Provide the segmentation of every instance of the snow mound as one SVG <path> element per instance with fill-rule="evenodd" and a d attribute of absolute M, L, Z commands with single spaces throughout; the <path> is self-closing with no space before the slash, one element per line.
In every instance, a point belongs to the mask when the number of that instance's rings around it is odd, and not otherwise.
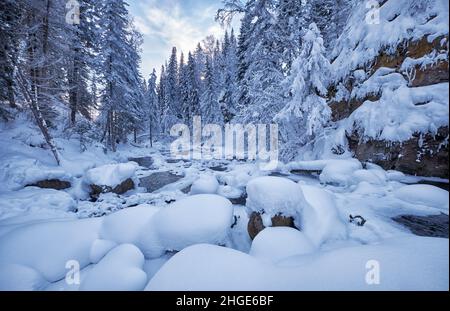
<path fill-rule="evenodd" d="M 358 160 L 354 159 L 350 159 L 346 160 L 333 160 L 327 161 L 326 165 L 324 166 L 321 174 L 320 175 L 320 180 L 322 183 L 333 184 L 337 185 L 348 186 L 354 183 L 355 179 L 353 175 L 358 170 L 362 169 L 362 165 Z"/>
<path fill-rule="evenodd" d="M 314 246 L 306 236 L 301 232 L 295 229 L 287 227 L 269 227 L 260 232 L 253 240 L 249 254 L 254 257 L 255 257 L 272 262 L 276 262 L 282 259 L 296 255 L 306 254 L 314 252 L 316 248 Z"/>
<path fill-rule="evenodd" d="M 0 291 L 31 291 L 42 290 L 49 284 L 38 271 L 29 267 L 23 265 L 15 264 L 6 264 L 4 265 L 0 265 Z"/>
<path fill-rule="evenodd" d="M 51 189 L 43 189 L 35 187 L 27 187 L 18 191 L 2 193 L 0 195 L 0 219 L 4 219 L 27 213 L 32 213 L 37 214 L 42 213 L 45 211 L 55 211 L 62 215 L 66 212 L 73 211 L 76 207 L 76 203 L 72 197 L 65 192 Z"/>
<path fill-rule="evenodd" d="M 265 270 L 271 267 L 246 254 L 232 249 L 211 245 L 199 244 L 187 248 L 177 254 L 168 261 L 156 274 L 150 281 L 144 290 L 153 291 L 169 291 L 180 290 L 195 291 L 199 290 L 218 291 L 227 289 L 236 291 L 243 290 L 250 290 L 255 291 L 264 289 L 270 281 L 267 277 Z"/>
<path fill-rule="evenodd" d="M 163 266 L 147 285 L 146 290 L 161 291 L 175 290 L 180 291 L 231 291 L 306 290 L 362 290 L 366 291 L 381 290 L 449 290 L 449 247 L 447 239 L 429 238 L 411 236 L 386 241 L 382 244 L 347 247 L 331 251 L 290 257 L 276 265 L 264 263 L 244 253 L 231 249 L 210 245 L 196 245 L 185 249 L 174 256 Z M 379 284 L 370 284 L 366 282 L 366 275 L 379 263 L 381 279 Z"/>
<path fill-rule="evenodd" d="M 154 215 L 143 229 L 141 233 L 137 244 L 147 258 L 153 258 L 160 257 L 164 252 L 173 250 L 179 251 L 190 245 L 201 243 L 220 244 L 226 242 L 233 218 L 233 210 L 231 202 L 227 199 L 217 195 L 207 194 L 201 194 L 188 197 L 176 202 L 165 208 L 163 208 Z"/>
<path fill-rule="evenodd" d="M 90 257 L 90 262 L 95 264 L 99 262 L 110 250 L 117 246 L 117 243 L 111 241 L 99 239 L 98 239 L 93 242 L 90 251 L 89 259 Z"/>
<path fill-rule="evenodd" d="M 215 194 L 218 192 L 219 184 L 215 176 L 211 175 L 203 175 L 193 183 L 191 189 L 190 193 L 191 195 L 202 194 Z"/>
<path fill-rule="evenodd" d="M 275 216 L 279 214 L 286 216 L 291 216 L 298 220 L 301 218 L 302 211 L 307 204 L 300 188 L 295 182 L 285 178 L 265 176 L 267 177 L 259 177 L 252 180 L 247 184 L 247 191 L 248 197 L 246 205 L 249 210 L 257 212 L 271 216 Z"/>
<path fill-rule="evenodd" d="M 85 219 L 87 220 L 65 221 L 56 221 L 31 225 L 13 230 L 0 238 L 0 265 L 7 264 L 20 264 L 34 269 L 40 273 L 48 282 L 54 282 L 64 278 L 66 271 L 66 263 L 70 260 L 77 260 L 82 268 L 91 263 L 90 256 L 91 245 L 98 237 L 98 233 L 101 223 L 101 219 Z"/>
<path fill-rule="evenodd" d="M 344 239 L 347 237 L 347 229 L 339 214 L 333 197 L 329 193 L 322 189 L 313 186 L 305 185 L 300 185 L 307 203 L 302 218 L 302 231 L 310 240 L 314 245 L 319 246 L 326 241 Z"/>
<path fill-rule="evenodd" d="M 87 184 L 103 186 L 115 187 L 120 184 L 124 181 L 134 176 L 135 173 L 138 167 L 138 164 L 134 162 L 127 162 L 129 163 L 111 164 L 105 165 L 88 170 L 85 177 L 85 180 Z"/>
<path fill-rule="evenodd" d="M 131 244 L 122 244 L 111 251 L 90 271 L 80 285 L 80 290 L 89 291 L 134 291 L 141 290 L 145 287 L 147 280 L 147 274 L 142 270 L 144 263 L 144 256 L 137 247 Z"/>
<path fill-rule="evenodd" d="M 423 205 L 437 208 L 443 210 L 448 214 L 449 206 L 449 192 L 434 186 L 428 185 L 423 185 L 409 185 L 402 187 L 398 189 L 394 192 L 395 197 L 403 201 L 413 204 L 419 204 Z"/>
<path fill-rule="evenodd" d="M 118 244 L 132 243 L 133 244 L 137 243 L 140 233 L 159 209 L 155 207 L 147 204 L 143 204 L 135 207 L 125 209 L 109 215 L 104 218 L 100 232 L 100 236 L 102 239 L 114 241 Z"/>
<path fill-rule="evenodd" d="M 383 171 L 379 169 L 370 169 L 366 170 L 358 170 L 353 173 L 353 178 L 354 176 L 356 183 L 364 182 L 362 181 L 367 182 L 371 184 L 382 186 L 386 184 L 387 178 L 387 174 Z"/>

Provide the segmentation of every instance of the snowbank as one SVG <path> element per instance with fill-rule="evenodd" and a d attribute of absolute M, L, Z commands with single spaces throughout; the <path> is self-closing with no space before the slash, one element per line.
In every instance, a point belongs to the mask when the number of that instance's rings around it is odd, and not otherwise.
<path fill-rule="evenodd" d="M 85 177 L 85 182 L 90 185 L 107 186 L 114 188 L 120 184 L 124 181 L 134 176 L 135 172 L 138 167 L 138 164 L 134 162 L 127 162 L 129 163 L 111 164 L 105 165 L 88 170 Z"/>
<path fill-rule="evenodd" d="M 86 219 L 88 220 L 66 221 L 59 221 L 36 224 L 19 228 L 8 233 L 0 238 L 0 266 L 7 264 L 20 264 L 36 270 L 49 282 L 55 282 L 65 277 L 66 271 L 66 263 L 70 260 L 77 260 L 82 268 L 91 263 L 90 256 L 91 245 L 98 237 L 98 233 L 101 223 L 101 219 Z"/>
<path fill-rule="evenodd" d="M 247 191 L 248 197 L 246 205 L 249 210 L 272 216 L 280 214 L 284 216 L 291 216 L 298 221 L 300 220 L 303 209 L 307 204 L 300 188 L 296 183 L 286 178 L 274 177 L 270 177 L 266 176 L 253 179 L 247 185 Z"/>
<path fill-rule="evenodd" d="M 220 244 L 226 242 L 233 218 L 233 210 L 231 202 L 225 198 L 217 195 L 207 194 L 201 194 L 188 197 L 176 202 L 165 208 L 163 208 L 154 215 L 143 229 L 139 237 L 137 245 L 143 252 L 147 258 L 153 258 L 160 257 L 166 251 L 179 251 L 186 247 L 194 244 L 203 243 Z"/>
<path fill-rule="evenodd" d="M 18 191 L 2 193 L 0 193 L 0 219 L 4 219 L 28 213 L 29 214 L 33 213 L 37 215 L 46 213 L 47 212 L 52 212 L 53 216 L 63 216 L 68 212 L 73 211 L 76 207 L 76 203 L 70 195 L 65 192 L 51 189 L 43 189 L 35 187 L 27 187 Z"/>
<path fill-rule="evenodd" d="M 254 257 L 261 259 L 265 261 L 274 262 L 274 263 L 281 260 L 292 256 L 311 253 L 315 251 L 315 247 L 303 233 L 295 229 L 287 227 L 271 227 L 265 229 L 258 234 L 253 241 L 251 247 L 249 254 Z"/>
<path fill-rule="evenodd" d="M 209 175 L 203 175 L 192 184 L 190 193 L 191 195 L 202 194 L 215 194 L 218 192 L 219 184 L 215 176 Z"/>
<path fill-rule="evenodd" d="M 129 244 L 124 244 L 115 248 L 110 252 L 88 273 L 86 277 L 81 283 L 80 290 L 91 291 L 134 291 L 141 290 L 145 287 L 147 280 L 147 274 L 142 270 L 144 263 L 144 256 L 136 246 Z"/>
<path fill-rule="evenodd" d="M 322 253 L 294 256 L 282 261 L 279 265 L 266 264 L 244 253 L 221 247 L 210 245 L 196 245 L 185 249 L 170 259 L 147 285 L 146 290 L 164 291 L 169 290 L 185 291 L 206 290 L 212 291 L 243 290 L 251 291 L 272 290 L 363 290 L 367 291 L 378 290 L 449 290 L 449 247 L 447 239 L 411 237 L 388 240 L 384 244 L 349 247 Z M 371 284 L 366 283 L 366 277 L 375 263 L 380 265 L 380 284 Z"/>
<path fill-rule="evenodd" d="M 417 205 L 418 204 L 437 208 L 442 210 L 448 214 L 449 206 L 449 195 L 448 191 L 439 188 L 434 186 L 423 184 L 425 185 L 410 185 L 404 186 L 398 189 L 394 192 L 395 197 L 406 202 Z"/>

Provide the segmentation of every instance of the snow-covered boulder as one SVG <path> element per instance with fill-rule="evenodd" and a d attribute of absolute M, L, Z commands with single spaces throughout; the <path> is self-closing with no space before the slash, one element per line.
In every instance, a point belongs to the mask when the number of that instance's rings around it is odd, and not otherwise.
<path fill-rule="evenodd" d="M 311 240 L 314 245 L 319 246 L 326 241 L 344 239 L 347 237 L 347 232 L 346 225 L 339 215 L 333 196 L 324 190 L 314 186 L 304 185 L 300 185 L 306 200 L 309 204 L 306 205 L 303 214 L 301 227 L 303 233 Z"/>
<path fill-rule="evenodd" d="M 88 170 L 85 176 L 85 183 L 90 185 L 92 191 L 91 194 L 94 197 L 99 195 L 100 193 L 113 192 L 117 194 L 122 194 L 134 188 L 135 184 L 132 178 L 135 174 L 138 167 L 138 164 L 134 162 L 127 162 L 129 163 L 111 164 L 105 165 Z"/>
<path fill-rule="evenodd" d="M 118 244 L 130 243 L 134 244 L 138 241 L 140 233 L 145 227 L 153 216 L 158 212 L 159 208 L 147 204 L 143 204 L 138 206 L 122 210 L 104 217 L 99 235 L 102 239 L 116 242 Z"/>
<path fill-rule="evenodd" d="M 250 290 L 254 291 L 266 289 L 271 280 L 267 276 L 266 270 L 270 273 L 271 267 L 244 253 L 228 248 L 213 245 L 199 244 L 187 248 L 172 257 L 156 274 L 150 281 L 144 290 L 151 291 L 161 291 L 184 290 L 192 291 L 199 290 L 219 291 L 220 290 Z"/>
<path fill-rule="evenodd" d="M 447 191 L 431 185 L 421 184 L 416 185 L 409 185 L 402 187 L 398 189 L 394 192 L 395 197 L 403 201 L 413 204 L 419 204 L 427 206 L 434 207 L 440 209 L 444 211 L 448 214 L 449 206 L 449 192 Z"/>
<path fill-rule="evenodd" d="M 69 188 L 71 185 L 72 175 L 67 172 L 63 169 L 58 167 L 51 167 L 44 165 L 39 161 L 34 159 L 26 158 L 19 156 L 15 156 L 2 160 L 0 167 L 0 179 L 7 189 L 0 189 L 4 190 L 8 189 L 13 190 L 17 190 L 23 187 L 31 185 L 38 186 L 42 188 L 46 188 L 60 190 Z"/>
<path fill-rule="evenodd" d="M 169 206 L 158 211 L 149 221 L 140 234 L 137 244 L 147 258 L 154 258 L 159 257 L 166 251 L 179 251 L 190 245 L 201 243 L 220 244 L 226 243 L 229 231 L 233 221 L 233 210 L 231 202 L 227 199 L 217 195 L 207 194 L 201 194 L 188 197 L 174 203 Z"/>
<path fill-rule="evenodd" d="M 362 182 L 364 181 L 370 183 L 370 184 L 379 185 L 381 186 L 386 184 L 387 178 L 387 174 L 383 170 L 377 169 L 368 169 L 364 170 L 363 169 L 353 172 L 353 176 L 355 180 L 356 183 Z"/>
<path fill-rule="evenodd" d="M 282 259 L 297 255 L 306 254 L 314 252 L 316 248 L 305 235 L 305 234 L 295 229 L 287 227 L 272 227 L 265 229 L 258 234 L 253 241 L 251 247 L 249 254 L 260 259 L 271 262 L 276 262 Z"/>
<path fill-rule="evenodd" d="M 147 280 L 147 274 L 143 271 L 144 261 L 144 257 L 140 250 L 135 246 L 131 244 L 122 244 L 111 251 L 88 273 L 86 277 L 81 283 L 80 290 L 91 291 L 134 291 L 141 290 L 145 287 Z"/>
<path fill-rule="evenodd" d="M 344 186 L 349 186 L 355 182 L 354 172 L 362 169 L 362 164 L 358 160 L 354 159 L 350 159 L 346 160 L 330 160 L 324 167 L 320 176 L 320 181 L 323 183 Z"/>
<path fill-rule="evenodd" d="M 251 211 L 272 216 L 281 215 L 290 217 L 294 217 L 299 222 L 304 205 L 307 205 L 301 189 L 295 182 L 285 178 L 267 176 L 253 179 L 247 185 L 247 191 L 248 197 L 246 206 Z"/>
<path fill-rule="evenodd" d="M 217 193 L 219 188 L 219 184 L 215 176 L 211 175 L 203 175 L 192 184 L 190 193 L 191 195 L 202 194 L 215 194 Z"/>

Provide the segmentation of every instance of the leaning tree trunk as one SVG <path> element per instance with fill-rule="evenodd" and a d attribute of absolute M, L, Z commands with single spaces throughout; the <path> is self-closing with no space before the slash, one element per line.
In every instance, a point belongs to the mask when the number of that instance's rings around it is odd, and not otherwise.
<path fill-rule="evenodd" d="M 58 153 L 57 148 L 48 130 L 46 122 L 41 113 L 39 109 L 38 103 L 35 97 L 32 93 L 36 92 L 30 92 L 27 86 L 26 80 L 24 78 L 20 70 L 18 70 L 18 83 L 34 117 L 36 122 L 53 154 L 58 165 L 60 165 L 60 159 Z"/>

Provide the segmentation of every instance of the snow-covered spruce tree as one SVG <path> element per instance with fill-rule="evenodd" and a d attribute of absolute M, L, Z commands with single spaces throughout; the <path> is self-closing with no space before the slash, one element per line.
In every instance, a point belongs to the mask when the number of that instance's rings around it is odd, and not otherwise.
<path fill-rule="evenodd" d="M 277 40 L 278 47 L 282 56 L 283 62 L 283 72 L 289 74 L 292 63 L 299 53 L 301 43 L 303 18 L 302 14 L 304 14 L 303 8 L 305 4 L 302 7 L 302 0 L 279 0 L 278 4 L 276 8 L 277 14 L 277 21 L 273 28 L 276 34 L 275 37 Z"/>
<path fill-rule="evenodd" d="M 148 82 L 145 97 L 146 109 L 145 114 L 148 124 L 149 137 L 150 145 L 153 145 L 154 134 L 158 132 L 160 124 L 159 123 L 159 112 L 157 90 L 157 79 L 156 70 L 154 69 L 148 80 Z"/>
<path fill-rule="evenodd" d="M 170 128 L 172 120 L 173 122 L 182 118 L 182 110 L 180 106 L 179 93 L 178 65 L 177 55 L 177 51 L 176 47 L 173 47 L 171 56 L 168 65 L 166 69 L 166 77 L 165 81 L 166 85 L 165 98 L 165 104 L 166 108 L 165 113 L 165 122 Z"/>
<path fill-rule="evenodd" d="M 178 76 L 179 82 L 180 102 L 182 114 L 182 118 L 183 122 L 188 123 L 190 118 L 189 111 L 189 95 L 190 89 L 188 68 L 187 63 L 186 65 L 184 54 L 182 53 L 180 58 L 179 73 L 179 78 Z"/>
<path fill-rule="evenodd" d="M 248 87 L 248 102 L 246 107 L 242 111 L 241 118 L 245 123 L 254 122 L 269 123 L 280 109 L 282 98 L 281 82 L 285 79 L 282 70 L 282 55 L 277 44 L 278 41 L 274 29 L 276 26 L 276 21 L 272 13 L 274 9 L 274 0 L 259 0 L 253 9 L 252 31 L 251 35 L 247 39 L 247 43 L 248 47 L 246 61 L 248 67 L 245 73 L 244 78 L 245 83 Z"/>
<path fill-rule="evenodd" d="M 216 77 L 214 74 L 213 66 L 210 57 L 207 57 L 205 66 L 204 87 L 204 91 L 201 97 L 201 109 L 202 121 L 209 124 L 223 124 L 223 119 L 221 112 L 220 114 L 220 109 L 217 98 L 216 89 Z"/>
<path fill-rule="evenodd" d="M 200 115 L 200 100 L 199 96 L 200 92 L 198 84 L 199 77 L 197 76 L 198 72 L 196 65 L 196 61 L 190 52 L 188 56 L 187 72 L 188 86 L 189 90 L 188 93 L 187 104 L 185 113 L 187 116 L 188 125 L 192 122 L 193 117 Z"/>
<path fill-rule="evenodd" d="M 107 134 L 107 144 L 114 152 L 116 149 L 116 144 L 120 141 L 126 140 L 126 136 L 136 125 L 139 120 L 140 111 L 139 107 L 142 107 L 144 101 L 142 91 L 142 79 L 138 70 L 140 60 L 137 48 L 141 42 L 136 31 L 133 32 L 126 7 L 126 3 L 122 0 L 102 0 L 100 10 L 102 13 L 100 21 L 103 32 L 100 47 L 100 53 L 102 56 L 102 66 L 101 70 L 104 87 L 102 99 L 102 111 L 105 127 L 105 134 Z"/>
<path fill-rule="evenodd" d="M 204 89 L 204 85 L 202 77 L 204 77 L 205 68 L 206 60 L 206 55 L 201 43 L 198 43 L 198 44 L 192 56 L 195 63 L 195 74 L 196 84 L 198 88 L 199 94 L 201 94 L 202 93 Z"/>
<path fill-rule="evenodd" d="M 19 55 L 19 47 L 22 37 L 20 29 L 25 16 L 24 7 L 22 1 L 10 0 L 4 0 L 2 3 L 2 14 L 0 14 L 0 42 L 3 44 L 0 44 L 0 118 L 7 120 L 12 117 L 8 111 L 7 105 L 11 108 L 17 108 L 16 99 L 16 86 L 14 74 Z"/>
<path fill-rule="evenodd" d="M 160 77 L 159 82 L 157 88 L 157 96 L 158 100 L 159 114 L 158 114 L 161 134 L 164 130 L 163 125 L 163 119 L 165 108 L 165 88 L 166 80 L 165 67 L 163 64 L 161 67 Z"/>
<path fill-rule="evenodd" d="M 91 119 L 90 111 L 92 100 L 92 95 L 89 90 L 90 81 L 94 71 L 98 69 L 99 59 L 96 55 L 96 47 L 100 40 L 101 31 L 95 26 L 99 19 L 98 2 L 93 0 L 79 0 L 80 22 L 71 25 L 71 35 L 70 35 L 67 67 L 67 74 L 69 98 L 70 116 L 70 122 L 71 126 L 75 126 L 76 118 L 77 113 L 81 113 L 86 119 Z"/>
<path fill-rule="evenodd" d="M 320 31 L 322 35 L 324 41 L 324 45 L 327 49 L 331 48 L 338 36 L 337 29 L 337 21 L 338 3 L 334 0 L 311 0 L 311 21 L 315 23 Z"/>
<path fill-rule="evenodd" d="M 293 63 L 291 74 L 284 83 L 288 97 L 287 105 L 276 115 L 275 120 L 279 125 L 282 143 L 281 154 L 283 160 L 291 160 L 298 155 L 299 149 L 319 135 L 320 135 L 331 116 L 331 111 L 327 104 L 325 97 L 327 94 L 327 87 L 329 83 L 330 71 L 330 64 L 328 60 L 325 56 L 325 48 L 323 44 L 323 40 L 316 25 L 312 23 L 303 38 L 303 44 L 299 56 Z"/>
<path fill-rule="evenodd" d="M 237 106 L 236 101 L 238 96 L 237 79 L 238 62 L 237 57 L 237 42 L 234 33 L 232 29 L 230 37 L 226 32 L 224 40 L 222 51 L 219 75 L 221 83 L 218 90 L 219 98 L 218 98 L 220 106 L 225 123 L 227 123 L 231 121 L 237 113 Z"/>

